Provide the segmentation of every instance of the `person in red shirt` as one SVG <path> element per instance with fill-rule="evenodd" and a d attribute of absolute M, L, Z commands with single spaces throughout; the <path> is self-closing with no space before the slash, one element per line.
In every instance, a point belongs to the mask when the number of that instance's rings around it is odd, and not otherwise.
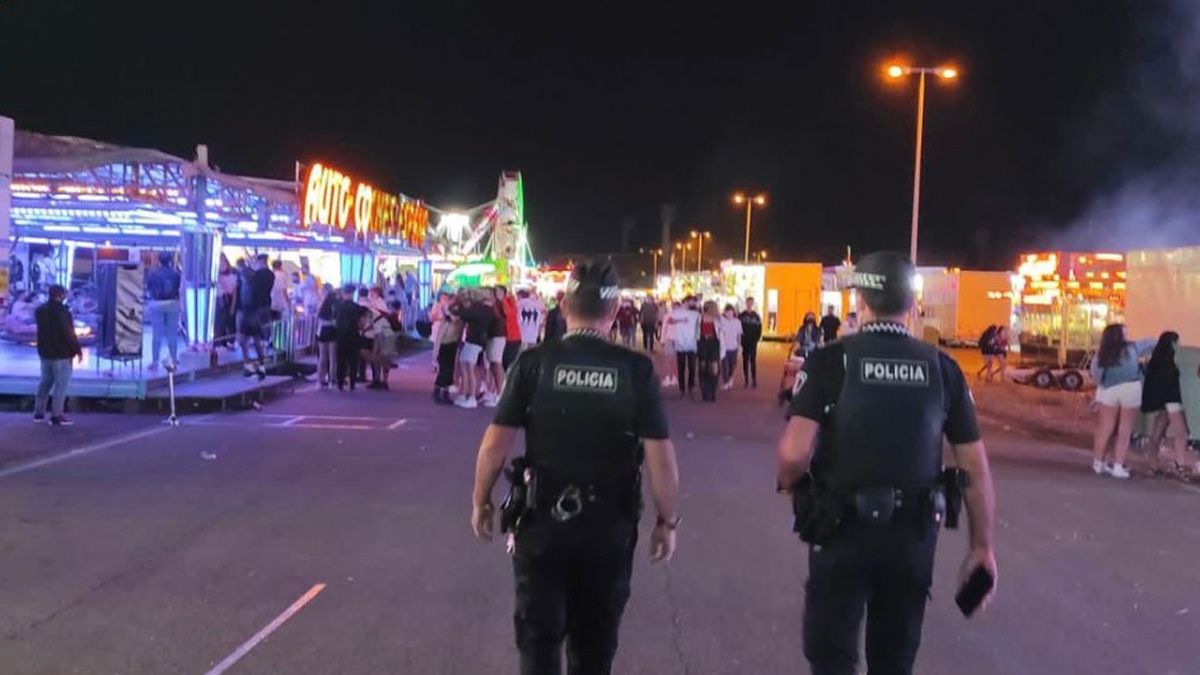
<path fill-rule="evenodd" d="M 515 299 L 507 290 L 506 286 L 500 285 L 496 287 L 496 296 L 498 301 L 497 308 L 503 315 L 505 323 L 505 333 L 506 341 L 502 361 L 503 367 L 506 373 L 521 352 L 521 334 L 519 322 L 519 313 Z"/>

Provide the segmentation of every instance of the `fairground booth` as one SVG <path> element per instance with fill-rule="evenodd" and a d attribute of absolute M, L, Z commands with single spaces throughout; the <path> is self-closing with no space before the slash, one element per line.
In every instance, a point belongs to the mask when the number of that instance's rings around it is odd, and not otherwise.
<path fill-rule="evenodd" d="M 80 138 L 17 131 L 0 143 L 0 156 L 11 163 L 10 207 L 0 199 L 8 232 L 0 232 L 0 247 L 6 249 L 0 272 L 0 393 L 28 393 L 30 378 L 37 378 L 33 309 L 44 300 L 49 285 L 60 284 L 70 289 L 69 303 L 84 343 L 86 364 L 77 370 L 72 395 L 144 397 L 149 383 L 163 373 L 147 373 L 151 332 L 143 327 L 145 274 L 155 266 L 160 252 L 172 253 L 183 277 L 179 371 L 185 375 L 217 365 L 231 356 L 210 351 L 218 269 L 222 255 L 230 261 L 265 253 L 292 272 L 311 274 L 323 282 L 374 283 L 380 280 L 381 261 L 393 261 L 391 270 L 400 271 L 401 261 L 419 271 L 428 227 L 428 208 L 421 201 L 389 193 L 317 162 L 299 167 L 300 182 L 228 175 L 211 168 L 203 145 L 193 161 L 151 149 L 129 148 Z M 273 345 L 282 352 L 292 346 L 289 331 L 285 343 Z"/>
<path fill-rule="evenodd" d="M 1124 254 L 1109 252 L 1074 252 L 1056 251 L 1023 254 L 1019 259 L 1017 274 L 1013 279 L 1021 364 L 1050 368 L 1063 367 L 1081 368 L 1098 345 L 1101 332 L 1107 324 L 1123 321 L 1126 304 L 1126 263 Z"/>

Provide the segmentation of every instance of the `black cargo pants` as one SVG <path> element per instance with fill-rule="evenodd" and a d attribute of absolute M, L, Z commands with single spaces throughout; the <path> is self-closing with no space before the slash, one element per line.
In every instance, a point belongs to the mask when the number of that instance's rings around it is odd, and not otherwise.
<path fill-rule="evenodd" d="M 805 655 L 815 675 L 852 675 L 857 672 L 859 636 L 864 614 L 867 620 L 865 647 L 870 675 L 907 675 L 911 673 L 920 642 L 922 623 L 932 577 L 937 531 L 932 523 L 919 525 L 912 519 L 904 518 L 887 525 L 850 524 L 827 546 L 810 548 L 803 631 Z"/>
<path fill-rule="evenodd" d="M 542 513 L 528 514 L 521 524 L 513 559 L 516 587 L 515 629 L 522 675 L 562 675 L 562 645 L 566 640 L 568 675 L 605 675 L 609 673 L 617 649 L 619 623 L 629 595 L 633 553 L 637 538 L 637 522 L 627 517 L 586 511 L 566 523 L 559 523 Z"/>

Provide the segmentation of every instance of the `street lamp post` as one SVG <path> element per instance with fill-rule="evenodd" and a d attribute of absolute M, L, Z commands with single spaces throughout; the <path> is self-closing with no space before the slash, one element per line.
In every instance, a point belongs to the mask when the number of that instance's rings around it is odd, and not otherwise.
<path fill-rule="evenodd" d="M 639 253 L 644 254 L 648 253 L 652 256 L 653 272 L 653 278 L 657 279 L 658 273 L 659 258 L 663 255 L 663 251 L 661 248 L 655 249 L 650 249 L 640 248 Z"/>
<path fill-rule="evenodd" d="M 945 80 L 952 80 L 958 77 L 957 69 L 950 67 L 929 68 L 898 65 L 891 65 L 886 68 L 887 77 L 895 79 L 915 74 L 919 76 L 917 111 L 915 160 L 912 205 L 910 245 L 910 257 L 915 266 L 917 259 L 919 222 L 919 211 L 925 101 L 926 75 L 935 75 Z"/>
<path fill-rule="evenodd" d="M 698 247 L 697 266 L 697 271 L 698 273 L 702 271 L 702 260 L 704 244 L 705 239 L 712 239 L 712 233 L 708 231 L 699 232 L 694 230 L 690 232 L 691 238 L 696 239 Z"/>
<path fill-rule="evenodd" d="M 749 263 L 750 253 L 750 237 L 752 221 L 752 210 L 754 206 L 764 207 L 766 202 L 766 197 L 765 193 L 760 193 L 750 198 L 747 194 L 739 192 L 734 194 L 733 201 L 736 205 L 740 205 L 744 204 L 746 209 L 745 226 L 744 263 Z"/>

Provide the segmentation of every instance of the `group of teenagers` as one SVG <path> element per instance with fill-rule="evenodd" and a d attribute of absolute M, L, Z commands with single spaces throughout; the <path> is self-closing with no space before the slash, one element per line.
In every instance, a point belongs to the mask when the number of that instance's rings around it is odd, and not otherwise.
<path fill-rule="evenodd" d="M 503 389 L 507 371 L 523 350 L 537 344 L 540 339 L 554 340 L 565 334 L 566 324 L 560 309 L 562 294 L 554 308 L 548 311 L 538 296 L 525 289 L 519 290 L 514 297 L 504 285 L 482 288 L 461 288 L 455 293 L 440 292 L 430 314 L 432 329 L 431 338 L 436 347 L 434 351 L 435 380 L 432 397 L 436 403 L 470 409 L 480 406 L 496 407 Z"/>
<path fill-rule="evenodd" d="M 1095 403 L 1100 415 L 1094 436 L 1093 472 L 1125 480 L 1131 475 L 1125 463 L 1139 412 L 1153 417 L 1147 446 L 1152 457 L 1154 473 L 1170 474 L 1189 479 L 1200 477 L 1200 464 L 1189 451 L 1189 431 L 1182 398 L 1181 373 L 1176 356 L 1180 335 L 1173 331 L 1165 331 L 1156 339 L 1129 341 L 1124 324 L 1109 324 L 1103 331 L 1098 349 L 1090 365 L 1090 374 L 1096 385 Z M 1168 441 L 1169 452 L 1162 456 L 1160 450 L 1164 440 Z"/>
<path fill-rule="evenodd" d="M 330 284 L 324 284 L 317 313 L 318 379 L 320 389 L 328 389 L 335 385 L 338 389 L 354 391 L 358 383 L 364 383 L 367 389 L 389 390 L 388 378 L 397 352 L 397 338 L 403 331 L 401 304 L 397 301 L 385 299 L 384 290 L 380 285 L 368 288 L 349 284 L 336 291 Z M 370 370 L 370 379 L 366 378 L 368 366 Z"/>
<path fill-rule="evenodd" d="M 680 302 L 671 302 L 660 308 L 653 298 L 646 298 L 639 311 L 645 350 L 656 354 L 657 368 L 663 375 L 663 387 L 678 386 L 681 397 L 693 397 L 698 382 L 702 401 L 715 403 L 718 389 L 733 389 L 740 351 L 744 387 L 757 387 L 757 348 L 762 336 L 762 319 L 756 310 L 754 298 L 747 298 L 740 313 L 731 303 L 722 307 L 714 300 L 703 301 L 699 296 L 687 296 Z M 625 307 L 632 307 L 632 301 L 626 301 L 626 306 L 618 311 L 618 323 Z M 632 341 L 621 325 L 622 338 L 628 342 Z M 658 341 L 662 344 L 661 352 L 654 352 Z"/>

